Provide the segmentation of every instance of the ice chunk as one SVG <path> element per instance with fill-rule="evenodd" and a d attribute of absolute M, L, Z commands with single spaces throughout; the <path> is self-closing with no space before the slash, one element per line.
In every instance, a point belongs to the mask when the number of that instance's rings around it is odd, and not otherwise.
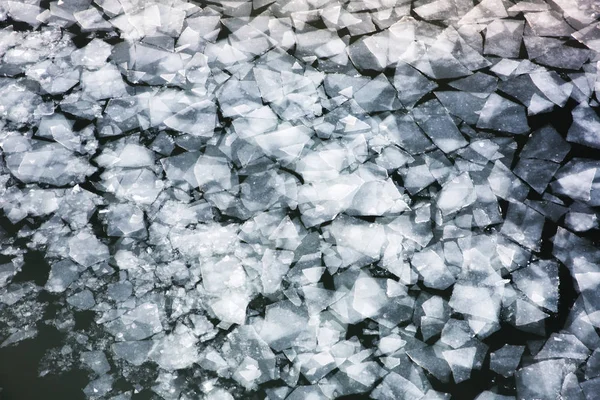
<path fill-rule="evenodd" d="M 263 287 L 263 293 L 274 293 L 279 289 L 283 278 L 287 273 L 294 258 L 293 252 L 289 251 L 274 251 L 268 248 L 263 255 L 262 260 L 261 282 Z"/>
<path fill-rule="evenodd" d="M 72 306 L 78 309 L 83 310 L 87 310 L 92 308 L 96 304 L 94 298 L 93 294 L 89 289 L 85 289 L 78 292 L 67 298 L 67 302 Z"/>
<path fill-rule="evenodd" d="M 365 257 L 367 259 L 373 261 L 379 259 L 381 251 L 386 239 L 383 227 L 379 224 L 369 224 L 364 221 L 350 217 L 341 216 L 333 221 L 331 225 L 327 226 L 327 231 L 335 240 L 337 248 L 345 262 L 349 264 L 353 261 L 352 259 Z"/>
<path fill-rule="evenodd" d="M 102 40 L 95 38 L 84 47 L 80 49 L 78 49 L 71 53 L 71 61 L 76 65 L 82 65 L 89 69 L 98 69 L 105 65 L 107 59 L 111 54 L 111 46 Z"/>
<path fill-rule="evenodd" d="M 594 148 L 600 148 L 600 119 L 595 111 L 585 103 L 581 103 L 572 111 L 573 122 L 568 132 L 567 139 L 570 142 L 575 143 Z"/>
<path fill-rule="evenodd" d="M 435 83 L 431 81 L 418 71 L 407 63 L 399 62 L 396 68 L 393 83 L 398 92 L 397 96 L 401 103 L 407 108 L 411 108 L 425 95 L 437 87 Z"/>
<path fill-rule="evenodd" d="M 144 363 L 147 359 L 150 351 L 153 345 L 153 341 L 126 341 L 124 342 L 117 342 L 112 344 L 111 348 L 116 357 L 123 359 L 134 366 L 138 366 Z"/>
<path fill-rule="evenodd" d="M 527 183 L 537 192 L 541 194 L 545 191 L 549 183 L 559 168 L 559 164 L 549 161 L 543 160 L 529 159 L 521 158 L 515 168 L 514 173 Z"/>
<path fill-rule="evenodd" d="M 196 345 L 197 339 L 188 329 L 180 329 L 186 327 L 180 324 L 175 331 L 175 333 L 169 334 L 158 340 L 155 340 L 152 348 L 149 353 L 148 357 L 155 362 L 162 368 L 168 371 L 187 368 L 199 360 L 198 349 Z"/>
<path fill-rule="evenodd" d="M 352 309 L 362 316 L 364 318 L 372 318 L 378 315 L 380 311 L 385 305 L 388 300 L 380 282 L 366 275 L 361 275 L 354 284 L 350 296 Z"/>
<path fill-rule="evenodd" d="M 228 323 L 244 324 L 246 317 L 246 309 L 250 300 L 246 294 L 237 290 L 229 290 L 221 293 L 220 296 L 211 301 L 210 307 L 216 316 L 218 318 L 222 321 Z"/>
<path fill-rule="evenodd" d="M 109 298 L 115 301 L 123 301 L 127 299 L 132 293 L 133 289 L 133 285 L 127 281 L 122 281 L 124 282 L 119 282 L 107 285 L 107 294 Z"/>
<path fill-rule="evenodd" d="M 109 258 L 109 248 L 104 244 L 91 233 L 83 231 L 81 231 L 68 241 L 69 251 L 69 256 L 76 262 L 84 267 L 88 267 L 103 261 Z"/>
<path fill-rule="evenodd" d="M 448 382 L 451 371 L 450 367 L 443 355 L 441 348 L 434 346 L 426 346 L 409 350 L 408 349 L 407 354 L 413 362 L 430 373 L 436 378 L 442 382 Z"/>
<path fill-rule="evenodd" d="M 80 272 L 77 265 L 69 260 L 63 260 L 52 264 L 49 276 L 44 289 L 54 293 L 64 292 L 77 278 Z"/>
<path fill-rule="evenodd" d="M 158 306 L 152 303 L 144 303 L 125 313 L 117 319 L 106 324 L 106 329 L 117 338 L 118 341 L 135 341 L 144 339 L 162 331 L 162 326 L 159 313 Z"/>
<path fill-rule="evenodd" d="M 523 368 L 516 372 L 516 377 L 517 393 L 519 398 L 524 399 L 532 399 L 536 398 L 545 399 L 550 399 L 559 398 L 562 385 L 565 376 L 573 369 L 566 360 L 548 360 L 536 363 Z"/>
<path fill-rule="evenodd" d="M 456 11 L 455 7 L 450 1 L 446 0 L 437 0 L 414 8 L 414 12 L 418 15 L 425 20 L 443 20 L 447 18 L 451 18 Z"/>
<path fill-rule="evenodd" d="M 351 365 L 343 365 L 340 367 L 340 371 L 344 372 L 350 379 L 360 384 L 365 387 L 372 387 L 375 381 L 379 379 L 383 371 L 377 362 L 371 361 L 363 362 Z"/>
<path fill-rule="evenodd" d="M 379 181 L 365 182 L 355 194 L 352 198 L 352 202 L 347 211 L 348 215 L 370 215 L 377 216 L 395 214 L 408 210 L 409 208 L 404 199 L 390 178 L 384 181 Z"/>
<path fill-rule="evenodd" d="M 506 344 L 501 348 L 490 354 L 490 369 L 499 374 L 506 376 L 511 376 L 517 368 L 521 361 L 521 357 L 524 351 L 525 347 L 521 346 Z"/>
<path fill-rule="evenodd" d="M 449 85 L 459 90 L 478 94 L 479 95 L 487 97 L 488 93 L 493 92 L 496 88 L 498 79 L 493 76 L 481 72 L 477 72 L 467 77 L 450 82 Z"/>
<path fill-rule="evenodd" d="M 413 113 L 415 120 L 436 146 L 445 153 L 449 153 L 467 145 L 468 143 L 464 138 L 453 121 L 447 113 L 444 107 L 436 100 L 432 100 L 414 109 Z"/>
<path fill-rule="evenodd" d="M 278 378 L 278 371 L 276 368 L 276 360 L 275 356 L 265 341 L 256 332 L 252 326 L 242 326 L 233 331 L 227 336 L 227 340 L 222 349 L 223 354 L 233 372 L 233 378 L 245 387 L 250 388 L 258 384 Z M 283 324 L 285 321 L 278 321 Z"/>
<path fill-rule="evenodd" d="M 508 209 L 506 218 L 501 230 L 501 232 L 512 240 L 532 250 L 537 251 L 540 249 L 540 241 L 544 224 L 544 216 L 529 207 L 522 204 L 514 203 L 510 203 Z"/>
<path fill-rule="evenodd" d="M 571 94 L 572 86 L 568 84 L 554 71 L 539 71 L 529 75 L 532 81 L 535 85 L 544 95 L 546 97 L 555 104 L 561 107 L 565 105 Z"/>
<path fill-rule="evenodd" d="M 509 17 L 501 0 L 484 0 L 470 10 L 459 22 L 459 24 L 482 23 L 497 19 Z"/>
<path fill-rule="evenodd" d="M 16 331 L 6 338 L 0 343 L 0 348 L 10 346 L 18 343 L 24 340 L 35 338 L 38 334 L 38 330 L 34 327 L 25 326 L 20 328 L 20 330 Z"/>
<path fill-rule="evenodd" d="M 535 357 L 536 360 L 553 359 L 570 359 L 583 361 L 583 360 L 587 359 L 590 354 L 590 350 L 573 335 L 565 333 L 553 333 L 540 351 Z"/>
<path fill-rule="evenodd" d="M 88 398 L 105 396 L 106 394 L 112 390 L 114 378 L 110 375 L 104 375 L 89 383 L 82 391 L 88 396 Z"/>
<path fill-rule="evenodd" d="M 520 50 L 524 26 L 523 21 L 501 19 L 503 20 L 494 20 L 486 27 L 485 46 L 485 54 L 489 54 L 496 55 L 500 57 L 510 58 L 514 58 L 518 57 Z"/>
<path fill-rule="evenodd" d="M 361 88 L 354 94 L 354 98 L 359 105 L 367 112 L 375 112 L 396 110 L 400 108 L 400 104 L 396 96 L 396 91 L 384 74 L 380 74 Z"/>
<path fill-rule="evenodd" d="M 489 129 L 517 134 L 523 134 L 529 131 L 529 127 L 524 107 L 521 106 L 493 92 L 490 96 L 481 111 L 477 125 L 478 128 Z"/>
<path fill-rule="evenodd" d="M 296 339 L 307 329 L 308 315 L 304 308 L 296 306 L 289 301 L 284 300 L 267 306 L 265 320 L 259 333 L 261 338 L 272 348 L 276 351 L 281 351 L 287 348 L 294 346 Z"/>
<path fill-rule="evenodd" d="M 262 103 L 258 87 L 255 82 L 249 81 L 242 81 L 232 78 L 227 81 L 219 91 L 217 95 L 221 111 L 224 117 L 243 116 L 262 107 Z"/>
<path fill-rule="evenodd" d="M 163 188 L 165 182 L 161 180 L 150 170 L 146 168 L 141 168 L 137 169 L 118 169 L 108 170 L 101 175 L 102 180 L 101 184 L 105 191 L 114 193 L 119 198 L 131 201 L 138 204 L 151 204 L 157 197 Z"/>
<path fill-rule="evenodd" d="M 449 113 L 458 117 L 469 124 L 475 125 L 479 118 L 479 114 L 485 103 L 485 100 L 473 94 L 467 92 L 455 91 L 439 91 L 434 93 L 438 99 L 449 112 Z"/>
<path fill-rule="evenodd" d="M 126 85 L 123 80 L 119 71 L 113 64 L 108 64 L 96 71 L 83 71 L 81 77 L 81 82 L 84 94 L 91 99 L 96 100 L 119 97 L 123 97 L 127 95 Z"/>
<path fill-rule="evenodd" d="M 550 124 L 534 132 L 533 133 L 525 145 L 520 155 L 523 158 L 531 158 L 552 161 L 557 163 L 562 161 L 569 152 L 571 147 Z"/>
<path fill-rule="evenodd" d="M 600 167 L 600 163 L 588 159 L 574 158 L 562 167 L 558 172 L 556 178 L 558 179 L 550 184 L 555 193 L 567 196 L 573 199 L 581 201 L 591 206 L 595 206 L 600 205 L 600 193 L 598 190 L 600 179 L 598 176 L 598 170 Z"/>
<path fill-rule="evenodd" d="M 117 167 L 134 168 L 154 165 L 154 156 L 152 152 L 146 148 L 137 144 L 132 143 L 128 143 L 120 149 L 114 152 L 109 149 L 105 149 L 100 156 L 97 157 L 95 161 L 100 165 L 104 167 Z"/>
<path fill-rule="evenodd" d="M 380 131 L 393 143 L 404 149 L 413 155 L 424 152 L 433 148 L 433 144 L 425 135 L 409 114 L 401 115 L 403 114 L 395 113 L 386 117 L 379 125 Z"/>
<path fill-rule="evenodd" d="M 436 204 L 444 216 L 446 216 L 456 212 L 472 204 L 476 199 L 473 183 L 468 174 L 469 173 L 463 173 L 445 184 L 436 199 Z"/>
<path fill-rule="evenodd" d="M 95 351 L 89 351 L 81 353 L 81 362 L 96 373 L 96 374 L 101 375 L 107 373 L 111 368 L 105 355 L 103 351 L 97 350 Z"/>
<path fill-rule="evenodd" d="M 205 153 L 198 158 L 193 168 L 194 176 L 199 187 L 205 192 L 217 191 L 230 189 L 237 181 L 235 177 L 231 175 L 231 169 L 227 160 L 222 155 Z"/>
<path fill-rule="evenodd" d="M 14 153 L 7 156 L 6 161 L 8 167 L 12 174 L 18 179 L 26 183 L 44 183 L 59 186 L 63 186 L 82 182 L 86 176 L 90 175 L 96 170 L 83 158 L 77 157 L 71 152 L 58 143 L 53 143 L 41 146 L 34 150 L 20 153 Z"/>
<path fill-rule="evenodd" d="M 586 379 L 595 378 L 600 376 L 600 350 L 596 348 L 588 359 L 586 363 L 585 375 Z"/>
<path fill-rule="evenodd" d="M 442 354 L 452 370 L 452 374 L 456 383 L 462 382 L 470 378 L 471 372 L 473 368 L 475 356 L 477 349 L 474 347 L 459 348 L 461 349 L 443 351 Z"/>
<path fill-rule="evenodd" d="M 516 312 L 515 318 L 515 322 L 517 327 L 525 327 L 526 325 L 535 324 L 543 320 L 549 316 L 549 315 L 539 309 L 528 302 L 523 300 L 517 299 L 515 303 Z"/>
<path fill-rule="evenodd" d="M 164 124 L 171 129 L 197 137 L 212 137 L 217 123 L 216 108 L 215 104 L 209 100 L 204 100 L 190 105 L 173 115 L 164 120 Z"/>
<path fill-rule="evenodd" d="M 378 400 L 404 400 L 421 399 L 424 395 L 423 391 L 412 382 L 395 372 L 390 372 L 376 388 L 371 392 L 371 397 Z"/>
<path fill-rule="evenodd" d="M 468 285 L 461 283 L 457 283 L 454 287 L 449 304 L 455 311 L 476 317 L 485 321 L 494 322 L 498 320 L 500 309 L 501 296 L 493 289 L 486 287 L 480 287 Z"/>
<path fill-rule="evenodd" d="M 529 26 L 532 28 L 536 35 L 541 36 L 555 37 L 568 36 L 574 33 L 574 29 L 567 24 L 559 13 L 552 11 L 543 11 L 541 12 L 533 12 L 525 13 L 525 17 Z"/>
<path fill-rule="evenodd" d="M 258 136 L 254 138 L 259 147 L 264 151 L 266 155 L 273 157 L 277 160 L 281 160 L 285 164 L 292 162 L 298 158 L 305 146 L 311 141 L 312 131 L 304 126 L 299 126 L 287 127 L 281 126 L 277 131 Z"/>
<path fill-rule="evenodd" d="M 414 254 L 411 260 L 411 263 L 423 278 L 424 285 L 435 289 L 444 290 L 454 283 L 455 278 L 448 269 L 442 257 L 432 249 L 428 248 Z"/>
<path fill-rule="evenodd" d="M 441 342 L 453 348 L 460 348 L 466 343 L 474 337 L 474 335 L 466 321 L 454 319 L 452 318 L 445 324 L 442 330 L 441 335 Z"/>
<path fill-rule="evenodd" d="M 558 312 L 558 302 L 559 296 L 558 287 L 559 283 L 558 272 L 558 265 L 554 262 L 547 260 L 536 260 L 524 268 L 513 272 L 512 277 L 513 281 L 520 290 L 533 302 L 539 306 L 554 312 Z"/>
<path fill-rule="evenodd" d="M 76 12 L 73 15 L 81 27 L 83 31 L 109 30 L 113 27 L 108 21 L 104 20 L 102 14 L 95 8 L 90 8 L 83 11 Z"/>
<path fill-rule="evenodd" d="M 128 204 L 117 204 L 110 207 L 107 214 L 107 224 L 108 222 L 107 233 L 110 236 L 115 236 L 119 237 L 123 236 L 144 238 L 146 235 L 146 225 L 144 219 L 144 214 L 142 210 L 134 205 Z"/>
<path fill-rule="evenodd" d="M 581 383 L 581 387 L 585 395 L 586 400 L 594 400 L 594 399 L 600 391 L 600 378 L 594 378 L 596 379 L 587 380 Z"/>

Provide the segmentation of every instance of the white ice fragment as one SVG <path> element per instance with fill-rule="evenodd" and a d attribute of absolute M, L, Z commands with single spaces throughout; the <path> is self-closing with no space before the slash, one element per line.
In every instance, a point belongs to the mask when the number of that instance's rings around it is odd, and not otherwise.
<path fill-rule="evenodd" d="M 123 359 L 134 366 L 138 366 L 142 364 L 146 361 L 153 344 L 153 342 L 148 340 L 149 341 L 133 341 L 117 342 L 112 344 L 111 348 L 116 357 Z"/>
<path fill-rule="evenodd" d="M 81 361 L 89 368 L 99 375 L 107 373 L 111 368 L 104 352 L 99 350 L 89 351 L 81 353 Z"/>
<path fill-rule="evenodd" d="M 490 54 L 508 58 L 514 58 L 518 57 L 520 50 L 524 26 L 523 21 L 500 19 L 491 22 L 486 28 L 485 43 L 485 54 Z"/>
<path fill-rule="evenodd" d="M 541 361 L 523 368 L 517 371 L 516 376 L 517 393 L 519 398 L 524 399 L 532 399 L 536 398 L 543 399 L 559 398 L 562 385 L 565 376 L 575 368 L 565 360 L 560 359 L 558 360 L 551 360 Z"/>
<path fill-rule="evenodd" d="M 441 211 L 443 215 L 449 215 L 459 210 L 472 204 L 476 199 L 473 183 L 468 174 L 469 173 L 464 173 L 445 183 L 436 200 L 436 205 Z"/>
<path fill-rule="evenodd" d="M 237 180 L 232 176 L 231 169 L 228 162 L 225 158 L 211 155 L 205 153 L 198 158 L 193 168 L 194 177 L 195 177 L 197 185 L 206 192 L 213 191 L 217 191 L 230 189 Z"/>
<path fill-rule="evenodd" d="M 433 250 L 435 249 L 428 248 L 414 254 L 411 260 L 411 263 L 423 278 L 424 285 L 435 289 L 444 290 L 454 283 L 455 278 L 447 268 L 444 260 Z"/>
<path fill-rule="evenodd" d="M 106 64 L 106 59 L 111 55 L 111 46 L 102 40 L 95 38 L 84 47 L 80 49 L 78 49 L 71 53 L 70 57 L 73 64 L 83 66 L 89 69 L 95 69 L 100 68 Z"/>
<path fill-rule="evenodd" d="M 588 358 L 591 352 L 576 336 L 566 333 L 553 333 L 544 345 L 544 346 L 535 356 L 535 360 L 554 359 L 569 359 L 582 361 Z"/>
<path fill-rule="evenodd" d="M 21 153 L 14 153 L 7 156 L 6 161 L 8 167 L 12 174 L 18 179 L 27 183 L 44 183 L 52 185 L 61 186 L 82 182 L 85 176 L 92 174 L 95 170 L 85 159 L 76 156 L 70 151 L 57 143 L 52 143 L 41 146 L 34 150 Z"/>
<path fill-rule="evenodd" d="M 544 216 L 531 208 L 524 205 L 525 204 L 510 203 L 508 209 L 506 218 L 502 227 L 501 232 L 512 240 L 532 250 L 536 251 L 540 249 L 540 241 L 545 220 Z"/>
<path fill-rule="evenodd" d="M 162 326 L 158 306 L 153 303 L 144 303 L 129 311 L 116 320 L 107 323 L 106 329 L 117 338 L 118 341 L 135 341 L 145 339 L 153 335 L 162 331 Z"/>
<path fill-rule="evenodd" d="M 119 237 L 123 236 L 134 237 L 145 237 L 146 233 L 146 225 L 143 211 L 138 207 L 132 204 L 116 204 L 108 208 L 107 219 L 107 234 L 110 236 L 115 236 Z"/>
<path fill-rule="evenodd" d="M 215 104 L 209 100 L 204 100 L 190 105 L 173 115 L 164 120 L 164 124 L 171 129 L 194 136 L 203 137 L 212 137 L 217 123 L 216 108 Z"/>
<path fill-rule="evenodd" d="M 504 376 L 511 376 L 521 362 L 521 357 L 526 347 L 507 344 L 501 348 L 490 354 L 490 369 Z"/>
<path fill-rule="evenodd" d="M 373 391 L 371 395 L 373 399 L 382 400 L 411 400 L 423 398 L 424 392 L 412 382 L 404 377 L 392 371 L 382 381 Z"/>
<path fill-rule="evenodd" d="M 585 103 L 580 103 L 572 112 L 573 122 L 569 129 L 567 137 L 567 141 L 598 149 L 600 146 L 600 119 L 595 111 Z"/>
<path fill-rule="evenodd" d="M 303 126 L 296 126 L 292 127 L 281 127 L 277 131 L 253 137 L 255 141 L 262 150 L 269 156 L 281 161 L 285 164 L 292 162 L 298 158 L 304 148 L 308 143 L 312 135 L 311 130 Z"/>
<path fill-rule="evenodd" d="M 558 300 L 559 296 L 558 289 L 559 282 L 558 273 L 558 264 L 545 260 L 539 260 L 531 263 L 525 268 L 512 272 L 512 280 L 516 285 L 531 301 L 539 306 L 554 312 L 558 312 Z"/>
<path fill-rule="evenodd" d="M 353 196 L 352 202 L 347 211 L 351 215 L 375 216 L 395 214 L 408 210 L 409 208 L 404 199 L 390 178 L 384 181 L 379 181 L 365 182 Z"/>
<path fill-rule="evenodd" d="M 81 27 L 83 31 L 105 30 L 109 30 L 113 27 L 108 21 L 104 20 L 101 13 L 97 9 L 93 7 L 83 11 L 75 12 L 73 15 Z"/>
<path fill-rule="evenodd" d="M 497 322 L 500 310 L 501 296 L 493 289 L 486 287 L 480 287 L 468 285 L 461 283 L 457 283 L 454 287 L 449 304 L 455 311 L 482 319 L 491 322 Z"/>
<path fill-rule="evenodd" d="M 96 100 L 119 97 L 123 97 L 127 95 L 126 85 L 123 80 L 119 71 L 114 64 L 109 64 L 96 71 L 83 71 L 81 77 L 81 83 L 83 88 L 83 92 L 89 99 Z"/>
<path fill-rule="evenodd" d="M 523 134 L 529 131 L 529 127 L 526 116 L 524 107 L 513 102 L 495 93 L 492 93 L 481 111 L 477 126 L 479 128 L 489 129 L 517 134 Z"/>
<path fill-rule="evenodd" d="M 456 383 L 462 382 L 470 378 L 472 369 L 473 369 L 475 356 L 477 349 L 474 347 L 459 348 L 461 349 L 443 351 L 442 354 L 444 358 L 448 363 L 452 371 L 453 376 Z"/>
<path fill-rule="evenodd" d="M 366 111 L 369 112 L 390 111 L 400 108 L 400 104 L 396 96 L 396 91 L 387 78 L 382 74 L 376 77 L 365 85 L 361 87 L 358 91 L 354 93 L 354 98 L 359 105 Z"/>
<path fill-rule="evenodd" d="M 44 288 L 50 292 L 57 293 L 65 291 L 77 278 L 79 275 L 79 270 L 78 266 L 69 260 L 63 260 L 52 264 L 49 276 Z"/>
<path fill-rule="evenodd" d="M 537 323 L 550 316 L 538 308 L 528 302 L 523 300 L 517 299 L 515 305 L 516 306 L 515 319 L 516 326 L 525 326 L 531 324 Z"/>
<path fill-rule="evenodd" d="M 222 347 L 222 353 L 229 366 L 233 373 L 232 378 L 247 388 L 252 388 L 259 384 L 275 379 L 279 376 L 279 372 L 275 365 L 276 359 L 268 344 L 258 335 L 252 326 L 241 326 L 229 334 L 225 343 Z"/>
<path fill-rule="evenodd" d="M 68 242 L 69 252 L 69 256 L 76 262 L 84 267 L 88 267 L 108 259 L 110 255 L 108 247 L 91 233 L 83 231 L 80 231 L 77 235 L 73 236 Z"/>
<path fill-rule="evenodd" d="M 198 349 L 196 345 L 197 339 L 194 335 L 189 332 L 189 329 L 176 329 L 174 333 L 169 334 L 158 340 L 155 340 L 153 346 L 148 355 L 149 358 L 157 363 L 162 368 L 169 371 L 188 368 L 199 360 Z M 181 324 L 178 328 L 183 327 Z"/>
<path fill-rule="evenodd" d="M 529 25 L 538 36 L 558 37 L 571 35 L 575 30 L 567 24 L 559 13 L 552 11 L 542 11 L 540 12 L 533 12 L 525 13 L 525 17 Z"/>
<path fill-rule="evenodd" d="M 82 391 L 87 395 L 88 398 L 95 397 L 101 397 L 105 395 L 112 390 L 114 378 L 110 375 L 106 374 L 90 382 Z"/>
<path fill-rule="evenodd" d="M 210 307 L 218 319 L 224 322 L 229 323 L 244 324 L 246 317 L 246 309 L 250 300 L 246 294 L 237 290 L 229 290 L 222 293 L 216 298 L 210 302 Z"/>
<path fill-rule="evenodd" d="M 305 309 L 298 307 L 287 301 L 281 301 L 267 306 L 265 320 L 259 333 L 260 337 L 272 348 L 276 351 L 281 351 L 287 348 L 293 347 L 297 338 L 308 328 L 308 316 Z"/>
<path fill-rule="evenodd" d="M 497 19 L 505 18 L 508 17 L 504 4 L 499 0 L 484 0 L 470 10 L 459 22 L 459 24 L 482 23 Z"/>
<path fill-rule="evenodd" d="M 67 298 L 67 302 L 72 306 L 80 310 L 87 310 L 91 308 L 96 304 L 94 298 L 93 293 L 89 289 L 85 289 L 74 294 Z"/>
<path fill-rule="evenodd" d="M 42 9 L 39 5 L 39 1 L 9 1 L 4 2 L 3 8 L 6 7 L 6 10 L 14 20 L 24 22 L 30 25 L 34 28 L 38 27 L 42 21 L 37 17 L 42 13 Z"/>

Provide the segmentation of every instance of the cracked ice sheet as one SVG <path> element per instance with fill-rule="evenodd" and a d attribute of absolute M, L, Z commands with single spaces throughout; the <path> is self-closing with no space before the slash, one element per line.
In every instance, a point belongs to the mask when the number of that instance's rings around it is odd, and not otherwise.
<path fill-rule="evenodd" d="M 0 0 L 0 341 L 0 350 L 24 354 L 29 344 L 41 344 L 40 377 L 15 389 L 25 372 L 11 364 L 5 390 L 18 399 L 26 388 L 48 388 L 48 374 L 58 374 L 63 398 L 136 399 L 142 392 L 163 399 L 207 398 L 332 399 L 344 396 L 383 399 L 461 399 L 460 388 L 486 388 L 473 399 L 550 398 L 595 399 L 599 387 L 600 255 L 593 240 L 600 234 L 598 72 L 598 6 L 588 0 L 480 1 L 331 2 L 215 1 L 205 4 L 189 1 L 88 0 L 76 1 Z M 61 373 L 79 369 L 85 380 L 71 380 Z M 515 386 L 498 384 L 513 379 Z"/>

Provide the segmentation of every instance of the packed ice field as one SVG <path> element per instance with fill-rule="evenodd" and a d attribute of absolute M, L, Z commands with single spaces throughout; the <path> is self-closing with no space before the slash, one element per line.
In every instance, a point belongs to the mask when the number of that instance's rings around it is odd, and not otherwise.
<path fill-rule="evenodd" d="M 383 400 L 600 400 L 600 96 L 600 3 L 592 0 L 513 1 L 505 0 L 250 0 L 213 1 L 151 0 L 0 0 L 0 365 L 0 397 L 15 400 L 40 399 L 36 386 L 65 399 L 268 400 L 372 399 Z M 43 349 L 27 362 L 34 375 L 17 381 L 18 361 L 34 347 Z"/>

